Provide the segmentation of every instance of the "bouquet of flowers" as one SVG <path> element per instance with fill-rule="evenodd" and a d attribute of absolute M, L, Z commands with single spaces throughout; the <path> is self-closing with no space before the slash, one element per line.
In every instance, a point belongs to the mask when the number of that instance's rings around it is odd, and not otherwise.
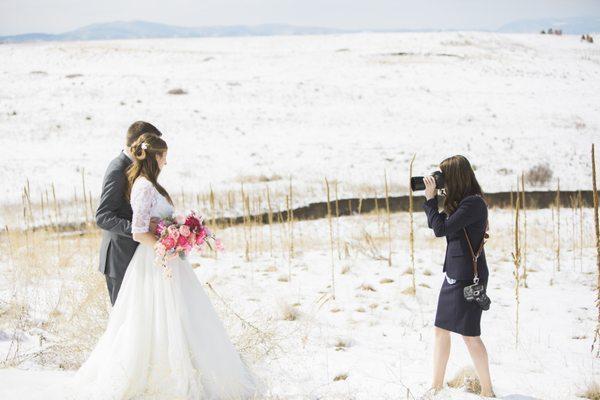
<path fill-rule="evenodd" d="M 160 220 L 157 226 L 155 234 L 158 238 L 155 248 L 156 258 L 156 263 L 163 268 L 166 276 L 170 277 L 173 273 L 168 265 L 167 267 L 167 261 L 176 257 L 183 259 L 193 250 L 200 252 L 203 250 L 205 245 L 212 249 L 219 251 L 224 250 L 221 241 L 205 226 L 203 218 L 193 210 L 186 216 L 178 214 L 171 217 Z"/>

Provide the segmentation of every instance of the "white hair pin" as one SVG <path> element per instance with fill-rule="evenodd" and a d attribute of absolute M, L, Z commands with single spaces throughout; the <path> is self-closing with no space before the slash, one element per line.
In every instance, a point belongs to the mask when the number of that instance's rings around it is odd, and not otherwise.
<path fill-rule="evenodd" d="M 146 150 L 148 146 L 147 143 L 144 142 L 141 144 L 141 148 L 144 150 Z"/>

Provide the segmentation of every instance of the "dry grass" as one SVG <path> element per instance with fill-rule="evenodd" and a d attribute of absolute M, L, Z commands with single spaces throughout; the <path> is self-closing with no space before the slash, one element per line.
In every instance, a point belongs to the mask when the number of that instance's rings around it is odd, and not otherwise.
<path fill-rule="evenodd" d="M 29 360 L 45 365 L 63 368 L 76 368 L 95 343 L 99 334 L 103 331 L 110 308 L 102 275 L 96 271 L 99 231 L 94 228 L 91 220 L 95 206 L 91 195 L 79 196 L 63 201 L 54 201 L 51 190 L 36 203 L 28 190 L 29 200 L 20 205 L 3 209 L 4 214 L 10 214 L 14 225 L 30 227 L 24 231 L 5 231 L 0 234 L 0 268 L 2 272 L 0 307 L 0 331 L 8 335 L 11 343 L 10 349 L 1 359 L 4 366 L 15 366 Z M 336 242 L 344 243 L 344 265 L 332 269 L 331 284 L 337 279 L 346 279 L 356 274 L 353 267 L 366 258 L 382 261 L 380 272 L 385 273 L 390 252 L 388 247 L 390 235 L 382 218 L 375 213 L 336 218 L 332 208 L 330 229 L 320 221 L 294 221 L 294 250 L 297 254 L 312 251 L 331 257 L 334 267 L 339 262 L 334 258 Z M 290 243 L 290 227 L 286 220 L 277 220 L 277 211 L 285 209 L 284 197 L 289 194 L 289 187 L 271 191 L 270 206 L 274 214 L 273 224 L 263 225 L 261 221 L 250 219 L 245 226 L 233 226 L 225 220 L 215 226 L 229 253 L 241 253 L 247 249 L 250 257 L 264 263 L 258 270 L 279 286 L 289 283 L 289 269 L 284 274 L 284 263 L 288 263 Z M 212 220 L 238 214 L 245 207 L 254 214 L 261 209 L 260 193 L 265 193 L 265 183 L 260 181 L 261 188 L 246 189 L 244 202 L 238 191 L 216 191 L 197 195 L 183 194 L 176 200 L 178 208 L 194 208 L 205 211 Z M 233 340 L 243 351 L 254 352 L 253 347 L 257 345 L 262 355 L 276 347 L 272 329 L 261 326 L 262 332 L 249 327 L 247 321 L 241 323 L 246 328 Z M 407 213 L 391 214 L 391 236 L 395 242 L 392 251 L 396 259 L 408 260 L 406 245 L 409 238 Z M 418 256 L 423 249 L 443 250 L 444 243 L 422 227 L 424 215 L 415 212 L 415 249 Z M 551 236 L 550 226 L 537 223 L 533 213 L 527 233 L 531 248 L 549 247 L 545 241 Z M 494 226 L 493 244 L 496 260 L 511 253 L 513 242 L 512 232 Z M 273 322 L 303 320 L 297 306 L 282 304 Z M 377 277 L 379 283 L 398 285 L 400 290 L 408 283 L 402 276 L 394 283 L 394 279 Z M 365 296 L 377 290 L 374 285 L 366 283 L 359 287 L 358 294 Z M 32 334 L 40 344 L 34 348 L 25 348 L 27 334 Z M 242 321 L 228 308 L 224 315 L 227 320 Z M 376 302 L 353 310 L 360 313 L 377 307 Z M 428 265 L 438 274 L 441 258 Z M 432 276 L 432 270 L 419 267 L 424 277 Z M 408 287 L 401 292 L 406 295 L 414 295 L 414 287 Z M 42 221 L 46 228 L 33 227 L 33 221 Z M 333 306 L 329 311 L 336 314 L 343 309 Z M 586 239 L 594 235 L 587 235 L 589 226 L 583 226 Z M 385 275 L 397 276 L 403 269 Z M 265 194 L 261 205 L 268 207 Z M 581 245 L 592 246 L 592 239 Z M 497 209 L 498 214 L 511 211 Z M 527 272 L 535 273 L 532 265 Z M 242 269 L 243 265 L 232 268 Z"/>
<path fill-rule="evenodd" d="M 297 320 L 300 314 L 299 310 L 297 308 L 282 300 L 279 300 L 277 306 L 277 311 L 278 315 L 277 315 L 280 320 L 289 321 L 293 321 Z"/>
<path fill-rule="evenodd" d="M 3 275 L 6 279 L 4 283 L 10 290 L 10 296 L 1 303 L 0 314 L 6 317 L 1 320 L 0 329 L 12 333 L 10 349 L 2 361 L 2 366 L 16 366 L 28 360 L 32 360 L 42 365 L 68 369 L 77 368 L 95 343 L 105 324 L 108 314 L 109 305 L 104 280 L 95 270 L 96 258 L 87 256 L 95 254 L 98 242 L 98 233 L 84 233 L 68 236 L 40 230 L 27 232 L 28 240 L 26 245 L 12 250 L 8 267 Z M 39 345 L 33 348 L 23 348 L 21 342 L 27 335 L 36 337 Z M 20 233 L 8 232 L 3 243 L 17 243 Z"/>
<path fill-rule="evenodd" d="M 180 88 L 176 88 L 169 90 L 167 93 L 171 95 L 184 95 L 188 92 Z"/>
<path fill-rule="evenodd" d="M 337 381 L 346 380 L 348 378 L 348 374 L 346 373 L 341 373 L 343 374 L 336 375 L 333 380 L 333 381 Z"/>
<path fill-rule="evenodd" d="M 600 383 L 594 381 L 589 383 L 586 388 L 582 393 L 578 395 L 579 397 L 591 400 L 600 400 Z"/>
<path fill-rule="evenodd" d="M 478 378 L 475 371 L 472 367 L 464 367 L 449 381 L 447 382 L 449 387 L 456 388 L 464 388 L 468 392 L 476 394 L 481 394 L 481 386 Z"/>
<path fill-rule="evenodd" d="M 412 285 L 402 290 L 401 293 L 405 295 L 409 295 L 412 296 L 416 294 L 416 292 L 415 287 L 413 287 Z"/>
<path fill-rule="evenodd" d="M 360 289 L 364 291 L 367 291 L 376 292 L 376 290 L 371 284 L 367 283 L 363 283 L 359 286 L 359 290 Z"/>

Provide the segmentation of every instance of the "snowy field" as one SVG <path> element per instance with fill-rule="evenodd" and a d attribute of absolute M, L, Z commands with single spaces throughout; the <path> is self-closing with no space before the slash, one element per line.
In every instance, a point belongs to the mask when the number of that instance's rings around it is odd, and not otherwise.
<path fill-rule="evenodd" d="M 409 161 L 416 152 L 415 175 L 431 172 L 444 157 L 462 153 L 472 161 L 484 192 L 513 190 L 519 173 L 546 162 L 554 176 L 538 189 L 555 189 L 557 177 L 563 190 L 591 189 L 589 145 L 600 144 L 600 45 L 581 43 L 578 37 L 459 32 L 153 40 L 67 43 L 0 44 L 0 147 L 0 226 L 11 228 L 0 234 L 0 363 L 0 400 L 50 399 L 49 387 L 65 383 L 86 356 L 104 328 L 109 311 L 104 278 L 96 271 L 99 234 L 93 227 L 82 232 L 27 231 L 27 241 L 17 229 L 34 221 L 79 222 L 92 213 L 106 165 L 121 150 L 127 125 L 138 118 L 155 123 L 170 145 L 169 160 L 160 180 L 171 193 L 204 194 L 212 187 L 224 202 L 230 191 L 263 192 L 268 184 L 277 210 L 283 206 L 290 175 L 294 183 L 293 204 L 324 200 L 323 177 L 339 182 L 339 197 L 383 195 L 383 174 L 387 170 L 392 194 L 406 194 Z M 334 287 L 331 280 L 331 252 L 326 219 L 294 224 L 294 255 L 290 259 L 289 224 L 227 228 L 220 232 L 228 251 L 216 258 L 196 257 L 197 273 L 238 347 L 270 390 L 267 399 L 418 399 L 430 383 L 434 320 L 445 242 L 427 229 L 419 196 L 415 204 L 416 295 L 409 293 L 411 283 L 407 213 L 392 214 L 392 268 L 387 265 L 388 242 L 386 217 L 375 213 L 334 219 Z M 527 246 L 528 288 L 520 287 L 519 323 L 517 330 L 511 212 L 494 208 L 490 213 L 491 236 L 486 252 L 492 273 L 489 285 L 492 308 L 483 315 L 482 336 L 488 348 L 496 394 L 508 400 L 574 399 L 600 380 L 598 359 L 590 352 L 597 320 L 592 211 L 584 208 L 582 217 L 567 207 L 560 212 L 560 265 L 557 258 L 556 215 L 550 210 L 528 210 Z M 455 337 L 446 379 L 450 380 L 471 363 L 462 340 Z M 59 202 L 22 209 L 22 186 L 28 181 L 34 203 L 54 184 Z M 438 399 L 477 399 L 460 387 L 445 389 Z M 81 203 L 82 173 L 92 198 Z M 166 93 L 179 87 L 188 93 L 179 96 Z M 248 241 L 250 260 L 244 258 Z M 68 203 L 76 193 L 79 202 Z"/>
<path fill-rule="evenodd" d="M 25 44 L 0 44 L 0 146 L 6 150 L 0 158 L 1 202 L 21 202 L 21 189 L 28 178 L 34 195 L 55 183 L 58 197 L 70 198 L 80 187 L 82 169 L 93 196 L 98 195 L 105 166 L 121 149 L 125 132 L 132 120 L 150 120 L 162 130 L 171 148 L 169 166 L 162 179 L 171 191 L 200 192 L 212 187 L 224 190 L 267 180 L 285 185 L 290 174 L 302 190 L 295 199 L 300 202 L 323 198 L 323 176 L 340 180 L 340 195 L 358 195 L 379 184 L 385 168 L 390 174 L 396 192 L 405 192 L 410 157 L 416 152 L 415 172 L 428 173 L 445 157 L 458 153 L 466 155 L 476 167 L 485 191 L 511 190 L 517 174 L 546 161 L 565 189 L 589 189 L 589 144 L 600 136 L 600 45 L 579 42 L 579 36 L 521 35 L 467 32 L 463 33 L 416 33 L 281 37 L 221 38 Z M 185 89 L 186 95 L 168 95 L 169 89 Z"/>
<path fill-rule="evenodd" d="M 332 299 L 331 262 L 327 220 L 295 223 L 295 255 L 289 262 L 289 234 L 284 226 L 273 225 L 274 245 L 271 257 L 269 227 L 253 228 L 250 262 L 243 259 L 244 238 L 241 227 L 221 231 L 229 250 L 218 258 L 196 258 L 198 279 L 209 282 L 214 291 L 204 285 L 239 348 L 269 388 L 269 399 L 416 399 L 426 390 L 430 381 L 434 320 L 437 297 L 443 278 L 441 271 L 445 240 L 433 238 L 422 212 L 415 215 L 416 295 L 405 294 L 411 283 L 407 235 L 408 215 L 399 213 L 392 218 L 393 247 L 392 268 L 374 255 L 387 255 L 385 217 L 378 222 L 376 215 L 344 217 L 335 223 L 334 263 L 335 299 Z M 590 210 L 585 210 L 584 240 L 581 248 L 579 219 L 565 209 L 561 215 L 561 265 L 557 268 L 550 210 L 528 211 L 527 246 L 528 288 L 520 288 L 519 324 L 517 345 L 516 308 L 512 258 L 511 212 L 494 209 L 490 214 L 492 230 L 486 253 L 491 270 L 489 293 L 493 303 L 482 319 L 482 336 L 488 348 L 496 394 L 503 399 L 574 399 L 600 378 L 599 361 L 590 351 L 597 314 L 594 304 L 596 275 Z M 92 346 L 105 321 L 107 307 L 103 277 L 94 271 L 87 277 L 96 305 L 91 307 L 85 296 L 70 303 L 67 287 L 81 283 L 81 265 L 95 268 L 95 259 L 90 259 L 84 243 L 78 246 L 72 259 L 56 271 L 51 261 L 35 273 L 9 268 L 2 285 L 3 301 L 17 301 L 27 295 L 33 315 L 20 322 L 24 327 L 32 324 L 20 340 L 21 364 L 0 371 L 0 399 L 36 399 L 36 393 L 49 398 L 48 386 L 66 383 L 72 372 L 60 371 L 60 366 L 85 357 L 86 351 L 77 354 L 78 345 Z M 450 380 L 471 363 L 461 338 L 455 336 L 446 380 Z M 10 327 L 20 326 L 13 321 L 3 324 L 2 352 L 12 358 Z M 437 399 L 476 399 L 462 388 L 446 388 Z M 366 246 L 365 231 L 372 236 L 375 244 L 373 253 Z M 81 323 L 91 315 L 98 315 L 98 320 L 83 329 Z M 337 238 L 340 238 L 341 257 L 337 256 Z M 51 345 L 62 343 L 63 347 L 54 352 Z M 4 306 L 4 316 L 15 311 Z M 88 245 L 95 246 L 96 237 Z M 13 299 L 5 295 L 15 292 Z"/>

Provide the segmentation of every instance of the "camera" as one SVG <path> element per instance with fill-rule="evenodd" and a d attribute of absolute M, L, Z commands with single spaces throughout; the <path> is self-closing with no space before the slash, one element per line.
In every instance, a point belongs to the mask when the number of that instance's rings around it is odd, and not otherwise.
<path fill-rule="evenodd" d="M 491 302 L 485 291 L 485 288 L 483 284 L 476 284 L 467 286 L 463 289 L 464 295 L 465 300 L 470 302 L 474 301 L 484 310 L 488 310 L 490 306 Z"/>
<path fill-rule="evenodd" d="M 422 176 L 411 177 L 410 183 L 412 191 L 425 190 L 424 177 Z M 439 171 L 435 171 L 430 175 L 434 177 L 436 184 L 436 189 L 444 189 L 444 177 L 443 173 Z"/>

